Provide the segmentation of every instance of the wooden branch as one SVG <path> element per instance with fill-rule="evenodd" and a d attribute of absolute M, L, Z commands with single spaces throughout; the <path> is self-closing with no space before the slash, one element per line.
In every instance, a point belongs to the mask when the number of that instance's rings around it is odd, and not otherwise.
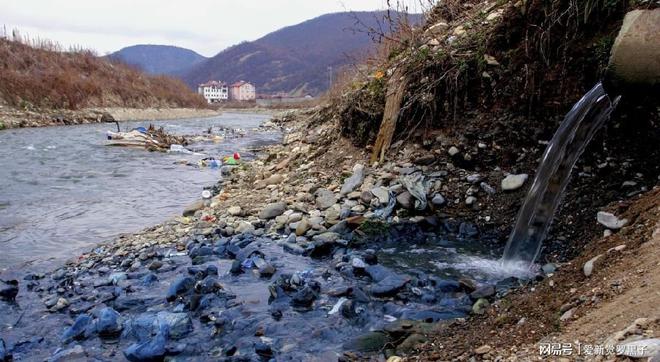
<path fill-rule="evenodd" d="M 407 85 L 408 80 L 401 67 L 397 67 L 387 83 L 387 88 L 386 101 L 383 118 L 372 153 L 371 158 L 372 163 L 378 160 L 381 162 L 385 159 L 385 155 L 391 144 L 400 112 L 403 99 Z"/>

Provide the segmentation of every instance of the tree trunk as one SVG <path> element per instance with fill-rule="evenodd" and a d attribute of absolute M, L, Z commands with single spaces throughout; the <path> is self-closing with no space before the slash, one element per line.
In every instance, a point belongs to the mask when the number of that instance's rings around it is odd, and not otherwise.
<path fill-rule="evenodd" d="M 382 162 L 384 159 L 386 151 L 389 149 L 395 130 L 407 84 L 407 78 L 404 74 L 402 68 L 397 68 L 387 82 L 387 89 L 385 109 L 383 117 L 371 157 L 372 163 L 378 160 Z"/>

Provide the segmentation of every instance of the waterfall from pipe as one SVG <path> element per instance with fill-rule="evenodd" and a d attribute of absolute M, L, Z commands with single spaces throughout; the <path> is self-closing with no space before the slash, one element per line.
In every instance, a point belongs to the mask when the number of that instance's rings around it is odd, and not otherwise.
<path fill-rule="evenodd" d="M 566 116 L 544 152 L 533 183 L 519 212 L 514 229 L 510 235 L 502 259 L 502 264 L 513 264 L 526 267 L 532 266 L 540 251 L 542 243 L 546 235 L 560 200 L 562 194 L 568 183 L 572 169 L 585 148 L 596 132 L 609 118 L 620 98 L 611 101 L 600 81 L 576 103 Z"/>

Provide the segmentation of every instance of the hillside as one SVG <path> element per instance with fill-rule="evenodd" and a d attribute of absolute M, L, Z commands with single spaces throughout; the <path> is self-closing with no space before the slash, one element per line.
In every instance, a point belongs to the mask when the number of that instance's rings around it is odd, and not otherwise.
<path fill-rule="evenodd" d="M 145 44 L 126 47 L 107 56 L 108 58 L 120 60 L 125 63 L 136 66 L 148 73 L 153 74 L 159 74 L 172 75 L 183 71 L 202 61 L 207 59 L 207 58 L 189 49 L 174 46 Z"/>
<path fill-rule="evenodd" d="M 374 47 L 373 39 L 366 28 L 380 28 L 385 12 L 366 12 L 352 13 L 344 12 L 324 15 L 308 21 L 273 32 L 255 41 L 238 44 L 195 66 L 181 76 L 189 86 L 193 87 L 202 82 L 212 79 L 218 79 L 230 82 L 241 80 L 249 81 L 255 84 L 259 93 L 271 93 L 284 92 L 300 95 L 307 94 L 318 95 L 329 87 L 330 67 L 335 74 L 343 67 L 363 59 Z M 421 15 L 409 15 L 409 22 L 418 23 L 421 19 Z"/>
<path fill-rule="evenodd" d="M 35 47 L 19 42 L 0 38 L 0 103 L 23 109 L 78 109 L 88 107 L 132 107 L 136 108 L 157 107 L 205 107 L 205 102 L 201 97 L 191 91 L 180 81 L 164 76 L 148 76 L 134 68 L 119 62 L 111 62 L 98 57 L 90 51 L 61 52 L 57 46 L 45 44 L 39 47 Z"/>

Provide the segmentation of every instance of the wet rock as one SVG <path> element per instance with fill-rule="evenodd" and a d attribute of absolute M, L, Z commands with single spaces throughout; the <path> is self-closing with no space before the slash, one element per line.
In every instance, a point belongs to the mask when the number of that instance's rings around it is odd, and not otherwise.
<path fill-rule="evenodd" d="M 0 362 L 10 361 L 11 360 L 11 356 L 8 351 L 4 341 L 1 337 L 0 339 Z"/>
<path fill-rule="evenodd" d="M 353 191 L 362 184 L 364 179 L 365 167 L 360 164 L 356 164 L 353 168 L 353 173 L 350 177 L 346 179 L 340 191 L 340 195 L 345 195 Z"/>
<path fill-rule="evenodd" d="M 83 362 L 87 361 L 87 355 L 83 347 L 79 345 L 75 345 L 74 347 L 68 349 L 60 350 L 56 351 L 56 353 L 48 359 L 48 362 Z"/>
<path fill-rule="evenodd" d="M 359 336 L 344 345 L 344 349 L 352 350 L 360 352 L 377 352 L 383 350 L 386 345 L 390 343 L 390 339 L 385 333 L 381 332 L 369 332 L 369 333 Z"/>
<path fill-rule="evenodd" d="M 62 340 L 65 344 L 73 340 L 80 340 L 85 338 L 89 331 L 91 325 L 92 319 L 90 315 L 84 314 L 80 314 L 76 319 L 73 325 L 65 330 L 62 336 Z M 0 361 L 4 361 L 1 357 Z"/>
<path fill-rule="evenodd" d="M 491 285 L 485 285 L 487 286 L 482 286 L 478 288 L 470 294 L 470 298 L 474 299 L 472 300 L 477 300 L 482 298 L 486 298 L 494 296 L 496 292 L 495 287 Z"/>
<path fill-rule="evenodd" d="M 395 294 L 409 282 L 410 279 L 394 274 L 388 276 L 371 287 L 371 293 L 376 296 L 390 296 Z"/>
<path fill-rule="evenodd" d="M 273 354 L 273 352 L 270 346 L 266 344 L 261 342 L 257 342 L 254 347 L 257 354 L 262 357 L 268 359 L 272 358 Z"/>
<path fill-rule="evenodd" d="M 149 273 L 142 278 L 142 285 L 147 286 L 149 286 L 158 281 L 158 277 L 154 274 L 153 273 Z"/>
<path fill-rule="evenodd" d="M 365 268 L 366 272 L 374 282 L 379 282 L 389 276 L 393 274 L 394 273 L 387 268 L 381 265 L 370 265 Z"/>
<path fill-rule="evenodd" d="M 283 214 L 286 210 L 286 203 L 282 202 L 276 202 L 278 203 L 273 203 L 268 205 L 259 213 L 259 217 L 262 219 L 272 219 Z"/>
<path fill-rule="evenodd" d="M 163 263 L 161 261 L 157 260 L 149 264 L 148 269 L 154 271 L 158 270 L 159 269 L 163 266 Z"/>
<path fill-rule="evenodd" d="M 163 311 L 156 314 L 156 321 L 159 326 L 164 326 L 167 328 L 168 334 L 171 338 L 176 339 L 183 338 L 193 331 L 193 325 L 192 320 L 187 313 L 174 313 Z"/>
<path fill-rule="evenodd" d="M 292 254 L 297 255 L 302 255 L 305 253 L 305 249 L 302 247 L 296 244 L 290 243 L 284 242 L 286 243 L 282 243 L 283 250 Z"/>
<path fill-rule="evenodd" d="M 113 285 L 117 285 L 120 281 L 127 280 L 128 278 L 128 274 L 124 272 L 116 272 L 111 274 L 108 278 L 109 283 Z"/>
<path fill-rule="evenodd" d="M 602 257 L 602 254 L 600 254 L 586 262 L 583 267 L 583 271 L 584 275 L 588 277 L 593 273 L 594 265 L 598 259 Z"/>
<path fill-rule="evenodd" d="M 171 284 L 169 288 L 166 296 L 166 300 L 170 302 L 174 301 L 180 295 L 187 293 L 193 287 L 195 282 L 193 278 L 185 276 L 186 277 L 180 277 Z"/>
<path fill-rule="evenodd" d="M 440 194 L 435 194 L 431 200 L 431 203 L 435 206 L 440 206 L 446 203 L 446 201 L 444 197 Z"/>
<path fill-rule="evenodd" d="M 364 269 L 367 267 L 367 264 L 361 259 L 357 257 L 354 257 L 351 261 L 351 266 L 355 269 L 359 269 L 363 270 Z"/>
<path fill-rule="evenodd" d="M 316 192 L 316 207 L 321 210 L 325 210 L 336 204 L 337 200 L 336 196 L 333 192 L 326 189 L 318 189 Z"/>
<path fill-rule="evenodd" d="M 523 186 L 523 185 L 528 178 L 528 174 L 519 174 L 515 175 L 513 174 L 508 175 L 502 180 L 501 185 L 502 190 L 507 191 L 511 191 L 516 190 Z"/>
<path fill-rule="evenodd" d="M 183 212 L 183 216 L 186 217 L 194 216 L 195 213 L 200 210 L 204 209 L 205 205 L 203 200 L 199 200 L 190 205 L 185 208 Z"/>
<path fill-rule="evenodd" d="M 481 298 L 474 303 L 472 308 L 472 312 L 475 314 L 479 314 L 480 315 L 485 313 L 490 304 L 487 299 L 483 298 Z"/>
<path fill-rule="evenodd" d="M 293 306 L 302 307 L 310 307 L 313 303 L 318 297 L 320 290 L 320 286 L 314 285 L 307 285 L 293 295 L 291 302 Z"/>
<path fill-rule="evenodd" d="M 459 227 L 459 236 L 463 238 L 469 238 L 477 236 L 479 233 L 479 231 L 476 225 L 471 223 L 466 222 L 462 222 Z"/>
<path fill-rule="evenodd" d="M 161 327 L 160 331 L 151 339 L 142 343 L 137 343 L 130 346 L 123 352 L 126 359 L 132 362 L 159 361 L 162 361 L 166 354 L 167 332 L 166 327 Z"/>
<path fill-rule="evenodd" d="M 6 281 L 0 280 L 0 299 L 8 301 L 14 301 L 19 291 L 19 282 L 16 280 L 8 280 Z"/>
<path fill-rule="evenodd" d="M 597 221 L 602 225 L 610 229 L 614 230 L 618 230 L 624 226 L 628 223 L 628 219 L 620 219 L 612 214 L 607 212 L 599 211 L 597 214 Z"/>
<path fill-rule="evenodd" d="M 96 322 L 96 331 L 101 337 L 108 336 L 115 336 L 119 334 L 122 329 L 121 325 L 118 320 L 120 314 L 116 311 L 111 308 L 103 308 L 98 315 L 98 319 Z"/>

